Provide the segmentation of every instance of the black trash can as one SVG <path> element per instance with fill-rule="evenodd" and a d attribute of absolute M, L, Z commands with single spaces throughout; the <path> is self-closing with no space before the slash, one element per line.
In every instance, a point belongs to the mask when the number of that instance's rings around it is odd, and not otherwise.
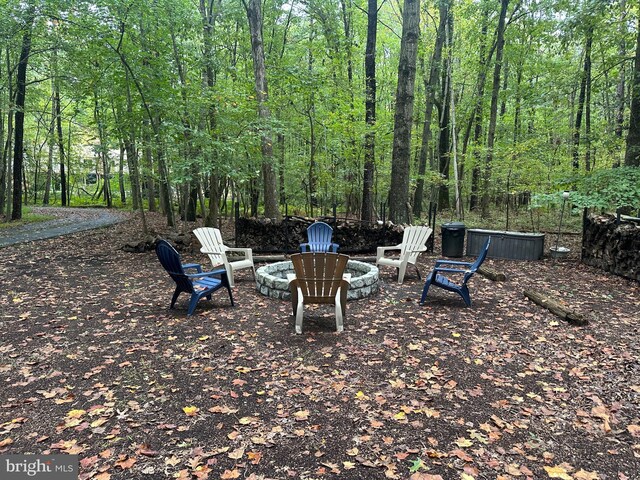
<path fill-rule="evenodd" d="M 441 225 L 442 239 L 442 255 L 448 257 L 462 257 L 464 249 L 465 227 L 464 223 L 460 222 L 450 222 Z"/>

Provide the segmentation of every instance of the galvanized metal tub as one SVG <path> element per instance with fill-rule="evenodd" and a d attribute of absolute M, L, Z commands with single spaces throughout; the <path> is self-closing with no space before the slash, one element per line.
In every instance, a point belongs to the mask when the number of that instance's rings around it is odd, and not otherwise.
<path fill-rule="evenodd" d="M 529 233 L 506 231 L 501 231 L 478 229 L 467 229 L 467 241 L 466 254 L 469 256 L 477 256 L 489 236 L 491 237 L 491 242 L 488 253 L 489 257 L 497 258 L 523 260 L 538 260 L 542 258 L 544 253 L 544 249 L 545 233 Z"/>

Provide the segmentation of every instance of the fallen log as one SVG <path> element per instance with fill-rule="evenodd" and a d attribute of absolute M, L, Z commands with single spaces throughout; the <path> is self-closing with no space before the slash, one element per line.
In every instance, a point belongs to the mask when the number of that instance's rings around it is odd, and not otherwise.
<path fill-rule="evenodd" d="M 494 281 L 506 281 L 507 278 L 505 274 L 484 266 L 480 266 L 477 271 L 482 275 Z"/>
<path fill-rule="evenodd" d="M 585 325 L 589 322 L 583 317 L 583 315 L 563 305 L 551 297 L 547 294 L 529 289 L 523 291 L 524 295 L 535 303 L 547 309 L 559 317 L 571 323 L 578 325 Z"/>

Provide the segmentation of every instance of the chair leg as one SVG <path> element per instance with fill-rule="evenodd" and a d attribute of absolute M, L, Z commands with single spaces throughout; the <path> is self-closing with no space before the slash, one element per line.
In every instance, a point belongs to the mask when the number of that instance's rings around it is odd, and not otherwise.
<path fill-rule="evenodd" d="M 339 295 L 337 295 L 336 298 L 335 312 L 336 320 L 336 331 L 338 332 L 342 332 L 343 330 L 343 311 Z"/>
<path fill-rule="evenodd" d="M 296 286 L 294 285 L 291 289 L 290 287 L 291 295 L 291 300 L 292 314 L 295 316 L 297 312 L 298 298 L 298 290 Z"/>
<path fill-rule="evenodd" d="M 231 287 L 228 285 L 226 286 L 230 300 L 231 305 L 232 307 L 236 305 L 234 305 L 234 301 L 233 299 Z"/>
<path fill-rule="evenodd" d="M 177 286 L 176 289 L 174 292 L 170 306 L 170 309 L 173 309 L 178 297 L 181 292 L 179 288 Z"/>
<path fill-rule="evenodd" d="M 229 266 L 227 272 L 228 279 L 230 287 L 234 288 L 234 274 L 233 267 Z"/>
<path fill-rule="evenodd" d="M 458 292 L 463 299 L 468 308 L 471 306 L 471 301 L 469 291 L 466 285 L 465 285 L 461 287 L 461 288 Z"/>
<path fill-rule="evenodd" d="M 200 298 L 199 294 L 194 293 L 191 297 L 187 315 L 188 316 L 192 315 Z"/>
<path fill-rule="evenodd" d="M 303 303 L 302 298 L 300 295 L 299 298 L 297 305 L 296 311 L 295 330 L 296 334 L 301 334 L 302 332 L 303 310 L 304 306 Z"/>
<path fill-rule="evenodd" d="M 420 305 L 424 305 L 428 292 L 430 286 L 432 281 L 433 275 L 434 274 L 430 274 L 426 279 L 422 294 L 420 301 Z"/>
<path fill-rule="evenodd" d="M 417 266 L 417 265 L 414 264 L 414 268 L 415 267 L 418 279 L 421 280 L 421 275 L 419 270 Z"/>
<path fill-rule="evenodd" d="M 400 266 L 398 272 L 398 284 L 402 284 L 403 282 L 406 271 L 407 264 L 403 262 Z"/>

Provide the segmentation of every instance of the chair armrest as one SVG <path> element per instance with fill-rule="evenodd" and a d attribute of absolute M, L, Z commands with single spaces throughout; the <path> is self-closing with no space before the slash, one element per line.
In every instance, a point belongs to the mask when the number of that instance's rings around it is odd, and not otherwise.
<path fill-rule="evenodd" d="M 347 283 L 350 284 L 351 280 L 351 274 L 347 273 L 348 274 L 343 274 L 343 276 L 342 280 Z"/>
<path fill-rule="evenodd" d="M 458 273 L 467 273 L 470 271 L 468 270 L 459 269 L 449 268 L 444 268 L 436 267 L 435 269 L 434 267 L 434 272 L 439 272 Z"/>
<path fill-rule="evenodd" d="M 296 280 L 297 280 L 296 274 L 290 273 L 288 274 L 287 275 L 287 280 L 289 284 L 290 284 Z"/>
<path fill-rule="evenodd" d="M 193 278 L 197 278 L 202 277 L 222 275 L 226 276 L 226 270 L 224 269 L 217 269 L 215 270 L 206 272 L 202 272 L 197 274 L 187 274 L 188 277 Z"/>
<path fill-rule="evenodd" d="M 182 267 L 184 270 L 189 269 L 195 269 L 200 273 L 202 273 L 202 267 L 200 264 L 194 263 L 190 263 L 188 264 L 183 264 Z"/>
<path fill-rule="evenodd" d="M 299 247 L 300 251 L 304 253 L 304 252 L 309 251 L 310 251 L 310 244 L 308 243 L 303 243 L 299 245 Z"/>
<path fill-rule="evenodd" d="M 437 260 L 435 266 L 437 267 L 441 265 L 451 265 L 470 266 L 474 264 L 470 262 L 457 261 L 441 260 Z"/>
<path fill-rule="evenodd" d="M 377 259 L 379 259 L 384 256 L 384 253 L 388 251 L 395 250 L 401 250 L 402 246 L 400 243 L 399 245 L 391 246 L 387 246 L 377 247 Z"/>
<path fill-rule="evenodd" d="M 330 249 L 335 253 L 337 253 L 338 247 L 339 249 L 339 244 L 335 243 L 331 243 L 330 245 Z"/>

